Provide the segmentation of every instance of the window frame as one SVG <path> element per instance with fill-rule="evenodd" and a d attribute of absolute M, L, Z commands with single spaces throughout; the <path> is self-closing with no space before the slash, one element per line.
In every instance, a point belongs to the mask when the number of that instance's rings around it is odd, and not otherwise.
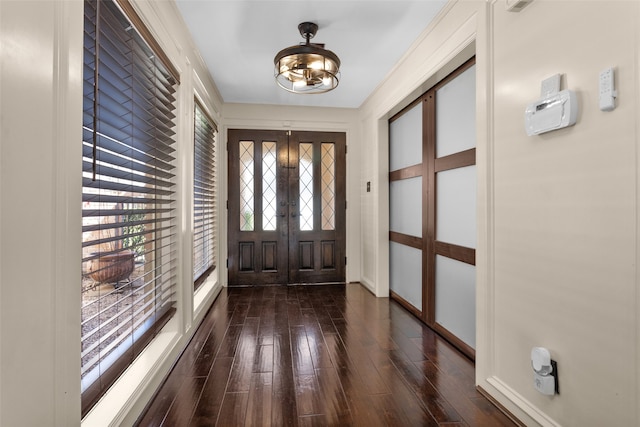
<path fill-rule="evenodd" d="M 194 292 L 198 290 L 216 268 L 218 251 L 217 238 L 217 173 L 216 160 L 218 129 L 217 125 L 202 102 L 194 96 L 194 130 L 193 147 L 194 151 L 193 160 L 193 202 L 192 207 L 193 211 L 193 274 Z M 202 226 L 203 241 L 207 241 L 204 235 L 208 223 L 210 232 L 209 238 L 210 246 L 210 253 L 205 262 L 206 268 L 196 265 L 197 255 L 197 243 L 199 234 L 197 225 L 198 205 L 196 194 L 196 183 L 198 175 L 201 171 L 203 158 L 207 155 L 210 162 L 210 168 L 201 172 L 209 175 L 208 185 L 211 190 L 203 197 L 211 197 L 208 206 L 210 210 L 210 215 L 207 223 Z M 198 144 L 211 143 L 211 151 L 199 150 Z M 210 128 L 203 133 L 199 125 L 204 125 Z M 199 151 L 205 155 L 198 156 Z M 206 137 L 199 139 L 199 135 Z"/>
<path fill-rule="evenodd" d="M 87 225 L 83 220 L 83 247 L 98 247 L 101 243 L 118 242 L 128 228 L 130 237 L 149 236 L 149 240 L 136 243 L 143 253 L 144 275 L 141 281 L 144 295 L 133 297 L 133 281 L 127 278 L 131 291 L 131 310 L 117 308 L 118 313 L 103 321 L 98 314 L 98 326 L 112 322 L 121 325 L 120 313 L 130 311 L 131 322 L 124 342 L 113 345 L 116 355 L 103 357 L 100 353 L 98 368 L 84 368 L 91 377 L 95 369 L 99 370 L 94 381 L 87 379 L 81 387 L 81 410 L 83 418 L 160 331 L 176 311 L 178 242 L 177 237 L 177 163 L 175 155 L 159 154 L 164 150 L 177 151 L 177 122 L 179 75 L 150 32 L 127 0 L 85 0 L 84 82 L 83 201 L 83 218 L 90 216 L 121 218 L 129 216 L 132 209 L 144 216 L 133 223 L 143 228 L 132 232 L 125 220 Z M 89 256 L 83 253 L 83 283 L 89 271 L 87 264 L 102 257 L 104 253 Z M 112 230 L 114 235 L 106 239 L 86 234 L 95 231 Z M 130 115 L 114 116 L 112 110 L 129 108 Z M 130 119 L 130 126 L 112 126 L 113 119 L 121 123 Z M 121 243 L 112 253 L 122 252 L 125 245 Z M 100 331 L 98 348 L 102 351 L 103 336 Z M 153 134 L 144 134 L 145 127 L 154 129 Z M 134 307 L 133 300 L 141 301 L 142 308 Z M 129 84 L 130 93 L 123 91 L 121 86 Z M 98 212 L 87 212 L 84 208 L 91 209 L 98 207 Z M 165 188 L 160 190 L 159 181 L 164 181 Z M 128 99 L 129 103 L 119 103 L 119 99 Z M 150 267 L 145 266 L 148 254 Z M 142 94 L 154 94 L 146 99 Z M 136 312 L 144 314 L 136 319 Z M 112 15 L 105 18 L 103 12 Z"/>

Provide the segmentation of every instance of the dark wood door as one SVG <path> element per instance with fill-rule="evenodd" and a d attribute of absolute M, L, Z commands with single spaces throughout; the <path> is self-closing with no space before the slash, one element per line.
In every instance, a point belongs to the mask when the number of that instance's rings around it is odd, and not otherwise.
<path fill-rule="evenodd" d="M 346 182 L 346 139 L 344 133 L 326 132 L 300 132 L 241 130 L 228 130 L 229 193 L 228 202 L 229 217 L 228 226 L 228 277 L 230 285 L 255 285 L 295 283 L 332 283 L 345 281 Z"/>

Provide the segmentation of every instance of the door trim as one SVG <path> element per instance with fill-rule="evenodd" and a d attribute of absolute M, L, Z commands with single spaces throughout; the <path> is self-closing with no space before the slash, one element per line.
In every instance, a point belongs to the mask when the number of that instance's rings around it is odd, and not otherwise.
<path fill-rule="evenodd" d="M 345 283 L 346 271 L 346 132 L 283 131 L 228 129 L 228 165 L 227 276 L 229 286 L 242 285 L 298 283 Z M 263 231 L 261 224 L 262 209 L 261 154 L 262 142 L 277 141 L 277 199 L 276 208 L 279 215 L 275 231 Z M 240 166 L 239 147 L 242 141 L 253 141 L 253 160 L 250 168 L 255 171 L 252 182 L 254 227 L 252 231 L 240 231 Z M 300 196 L 300 178 L 298 150 L 301 144 L 309 144 L 313 155 L 307 163 L 308 170 L 312 170 L 313 184 L 313 225 L 310 230 L 299 230 Z M 263 271 L 262 264 L 265 252 L 263 237 L 267 233 L 272 235 L 267 243 L 272 253 L 286 260 L 282 266 L 279 260 L 277 271 Z M 324 212 L 334 212 L 330 222 L 325 224 Z M 240 265 L 243 253 L 247 267 L 244 272 Z M 334 185 L 324 184 L 330 176 Z M 334 211 L 325 211 L 326 206 L 333 206 Z M 323 204 L 323 199 L 328 193 L 327 204 Z M 331 161 L 323 164 L 322 159 Z"/>

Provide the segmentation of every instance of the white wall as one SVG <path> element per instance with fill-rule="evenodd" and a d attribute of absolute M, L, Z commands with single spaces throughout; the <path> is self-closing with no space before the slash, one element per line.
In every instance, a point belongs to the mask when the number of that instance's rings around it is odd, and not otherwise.
<path fill-rule="evenodd" d="M 493 295 L 494 312 L 487 312 L 495 329 L 487 331 L 494 359 L 483 366 L 486 377 L 495 376 L 496 386 L 512 388 L 515 398 L 521 398 L 530 411 L 540 411 L 539 422 L 576 426 L 638 425 L 637 371 L 640 366 L 637 350 L 638 305 L 637 254 L 638 92 L 638 43 L 639 1 L 552 2 L 539 0 L 517 14 L 506 12 L 499 2 L 492 9 L 493 121 L 492 164 L 489 178 L 493 196 L 492 264 L 495 271 L 486 291 Z M 541 80 L 555 73 L 563 73 L 563 86 L 578 92 L 580 113 L 576 126 L 531 139 L 523 134 L 522 106 L 538 98 Z M 548 346 L 559 365 L 561 395 L 551 399 L 533 391 L 527 361 L 532 346 Z M 617 109 L 611 113 L 598 110 L 598 73 L 609 66 L 615 67 L 619 95 Z M 603 22 L 613 23 L 606 32 L 595 30 Z M 570 32 L 555 32 L 570 21 Z"/>
<path fill-rule="evenodd" d="M 0 118 L 0 426 L 80 426 L 80 357 L 81 165 L 83 1 L 17 1 L 1 0 L 0 5 Z M 133 4 L 180 73 L 181 82 L 178 94 L 178 164 L 183 173 L 178 180 L 179 269 L 178 312 L 160 335 L 85 419 L 83 425 L 131 425 L 152 395 L 192 333 L 220 288 L 216 274 L 193 299 L 192 292 L 192 265 L 191 186 L 193 147 L 193 100 L 195 91 L 215 120 L 220 120 L 221 99 L 186 30 L 174 3 L 141 1 Z"/>
<path fill-rule="evenodd" d="M 66 3 L 40 2 L 4 2 L 0 3 L 1 48 L 0 97 L 0 324 L 0 426 L 38 425 L 72 425 L 77 422 L 79 407 L 79 354 L 80 308 L 78 304 L 80 272 L 80 177 L 81 142 L 82 9 Z"/>
<path fill-rule="evenodd" d="M 639 425 L 640 377 L 640 298 L 638 274 L 639 167 L 638 128 L 640 93 L 638 60 L 640 9 L 639 1 L 560 1 L 536 0 L 519 13 L 506 12 L 504 0 L 452 2 L 381 87 L 373 93 L 361 109 L 363 152 L 369 159 L 363 168 L 362 179 L 377 182 L 375 195 L 363 194 L 363 279 L 371 282 L 380 296 L 388 290 L 387 239 L 387 138 L 385 120 L 440 78 L 437 71 L 467 55 L 465 46 L 474 47 L 477 55 L 478 272 L 476 382 L 528 425 L 600 426 L 607 425 Z M 539 96 L 541 80 L 556 73 L 563 73 L 563 87 L 578 92 L 580 112 L 576 126 L 537 137 L 526 137 L 523 125 L 523 108 Z M 532 346 L 547 346 L 558 363 L 561 395 L 550 398 L 534 391 L 529 357 Z M 609 113 L 598 111 L 598 72 L 609 66 L 615 67 L 619 96 L 617 109 Z M 599 31 L 605 21 L 607 31 Z"/>
<path fill-rule="evenodd" d="M 220 140 L 226 143 L 227 130 L 236 128 L 243 129 L 321 131 L 345 132 L 348 151 L 346 161 L 347 210 L 346 221 L 346 255 L 348 260 L 346 268 L 346 282 L 355 282 L 360 280 L 360 212 L 360 171 L 362 163 L 360 144 L 361 139 L 357 119 L 358 111 L 354 109 L 292 106 L 240 104 L 227 103 L 223 105 L 222 114 L 223 127 Z M 222 242 L 226 242 L 227 230 L 227 214 L 226 209 L 220 216 L 220 233 Z M 218 176 L 227 177 L 227 156 L 224 152 L 220 158 L 222 164 Z M 221 200 L 225 201 L 228 193 L 225 179 L 219 181 Z M 226 259 L 227 253 L 226 243 L 222 243 L 220 249 L 222 259 Z M 221 281 L 227 284 L 226 270 L 221 272 Z"/>

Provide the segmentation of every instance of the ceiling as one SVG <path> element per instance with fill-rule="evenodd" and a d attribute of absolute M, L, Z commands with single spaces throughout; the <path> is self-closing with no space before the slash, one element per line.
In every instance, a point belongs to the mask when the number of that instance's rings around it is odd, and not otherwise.
<path fill-rule="evenodd" d="M 363 103 L 443 7 L 447 0 L 292 0 L 285 1 L 257 0 L 175 0 L 198 48 L 225 102 L 240 103 L 318 106 L 357 108 Z M 275 54 L 286 47 L 304 42 L 298 31 L 298 24 L 310 20 L 320 27 L 312 42 L 325 44 L 325 48 L 338 55 L 342 63 L 340 83 L 335 90 L 322 94 L 292 94 L 280 88 L 275 82 L 273 61 Z"/>

